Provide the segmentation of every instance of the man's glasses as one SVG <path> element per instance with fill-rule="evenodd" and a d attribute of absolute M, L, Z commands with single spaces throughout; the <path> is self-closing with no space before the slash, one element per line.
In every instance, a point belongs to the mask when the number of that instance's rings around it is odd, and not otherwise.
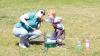
<path fill-rule="evenodd" d="M 41 14 L 45 15 L 45 12 L 41 11 Z"/>

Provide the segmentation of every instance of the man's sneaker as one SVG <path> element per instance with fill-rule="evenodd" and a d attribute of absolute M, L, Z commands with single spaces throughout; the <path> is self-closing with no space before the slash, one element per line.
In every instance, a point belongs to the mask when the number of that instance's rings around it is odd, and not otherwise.
<path fill-rule="evenodd" d="M 23 44 L 19 43 L 19 47 L 24 48 L 28 48 Z"/>
<path fill-rule="evenodd" d="M 25 45 L 28 47 L 32 46 L 32 43 L 31 45 L 28 41 Z"/>

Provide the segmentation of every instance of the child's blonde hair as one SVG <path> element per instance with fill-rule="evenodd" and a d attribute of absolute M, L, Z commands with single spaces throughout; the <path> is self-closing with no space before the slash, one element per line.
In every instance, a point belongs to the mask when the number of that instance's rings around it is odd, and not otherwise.
<path fill-rule="evenodd" d="M 54 9 L 50 9 L 48 12 L 48 16 L 52 16 L 51 15 L 54 17 L 56 16 L 56 13 Z"/>

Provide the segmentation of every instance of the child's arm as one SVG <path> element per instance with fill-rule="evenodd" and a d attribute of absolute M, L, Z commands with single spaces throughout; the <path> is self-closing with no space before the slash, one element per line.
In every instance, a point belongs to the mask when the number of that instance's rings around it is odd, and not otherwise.
<path fill-rule="evenodd" d="M 60 17 L 55 17 L 54 21 L 55 25 L 57 23 L 61 23 L 62 18 Z"/>
<path fill-rule="evenodd" d="M 51 23 L 52 23 L 50 18 L 45 19 L 46 22 Z"/>

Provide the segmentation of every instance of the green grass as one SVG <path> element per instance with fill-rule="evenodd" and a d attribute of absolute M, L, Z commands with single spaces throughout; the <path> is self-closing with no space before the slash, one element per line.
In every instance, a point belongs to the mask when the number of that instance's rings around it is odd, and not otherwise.
<path fill-rule="evenodd" d="M 58 16 L 62 16 L 64 25 L 66 30 L 66 39 L 64 40 L 65 46 L 61 47 L 52 48 L 48 50 L 47 56 L 100 56 L 100 1 L 98 0 L 25 0 L 8 0 L 10 1 L 4 0 L 0 0 L 0 56 L 41 56 L 46 55 L 43 52 L 43 45 L 34 45 L 31 47 L 24 49 L 19 48 L 19 47 L 15 44 L 19 42 L 19 39 L 15 37 L 12 33 L 12 29 L 15 23 L 18 22 L 18 17 L 19 17 L 24 13 L 28 11 L 35 10 L 35 11 L 40 8 L 42 8 L 46 9 L 47 12 L 49 8 L 52 8 L 56 10 Z M 91 41 L 91 51 L 87 55 L 85 51 L 83 51 L 82 53 L 78 53 L 75 51 L 75 47 L 78 37 L 82 42 L 82 44 L 85 44 L 85 38 L 88 37 L 89 37 Z M 48 31 L 52 31 L 52 26 L 44 22 L 42 25 L 41 29 L 43 32 Z M 43 18 L 45 19 L 47 15 Z M 46 28 L 47 27 L 49 28 Z"/>

